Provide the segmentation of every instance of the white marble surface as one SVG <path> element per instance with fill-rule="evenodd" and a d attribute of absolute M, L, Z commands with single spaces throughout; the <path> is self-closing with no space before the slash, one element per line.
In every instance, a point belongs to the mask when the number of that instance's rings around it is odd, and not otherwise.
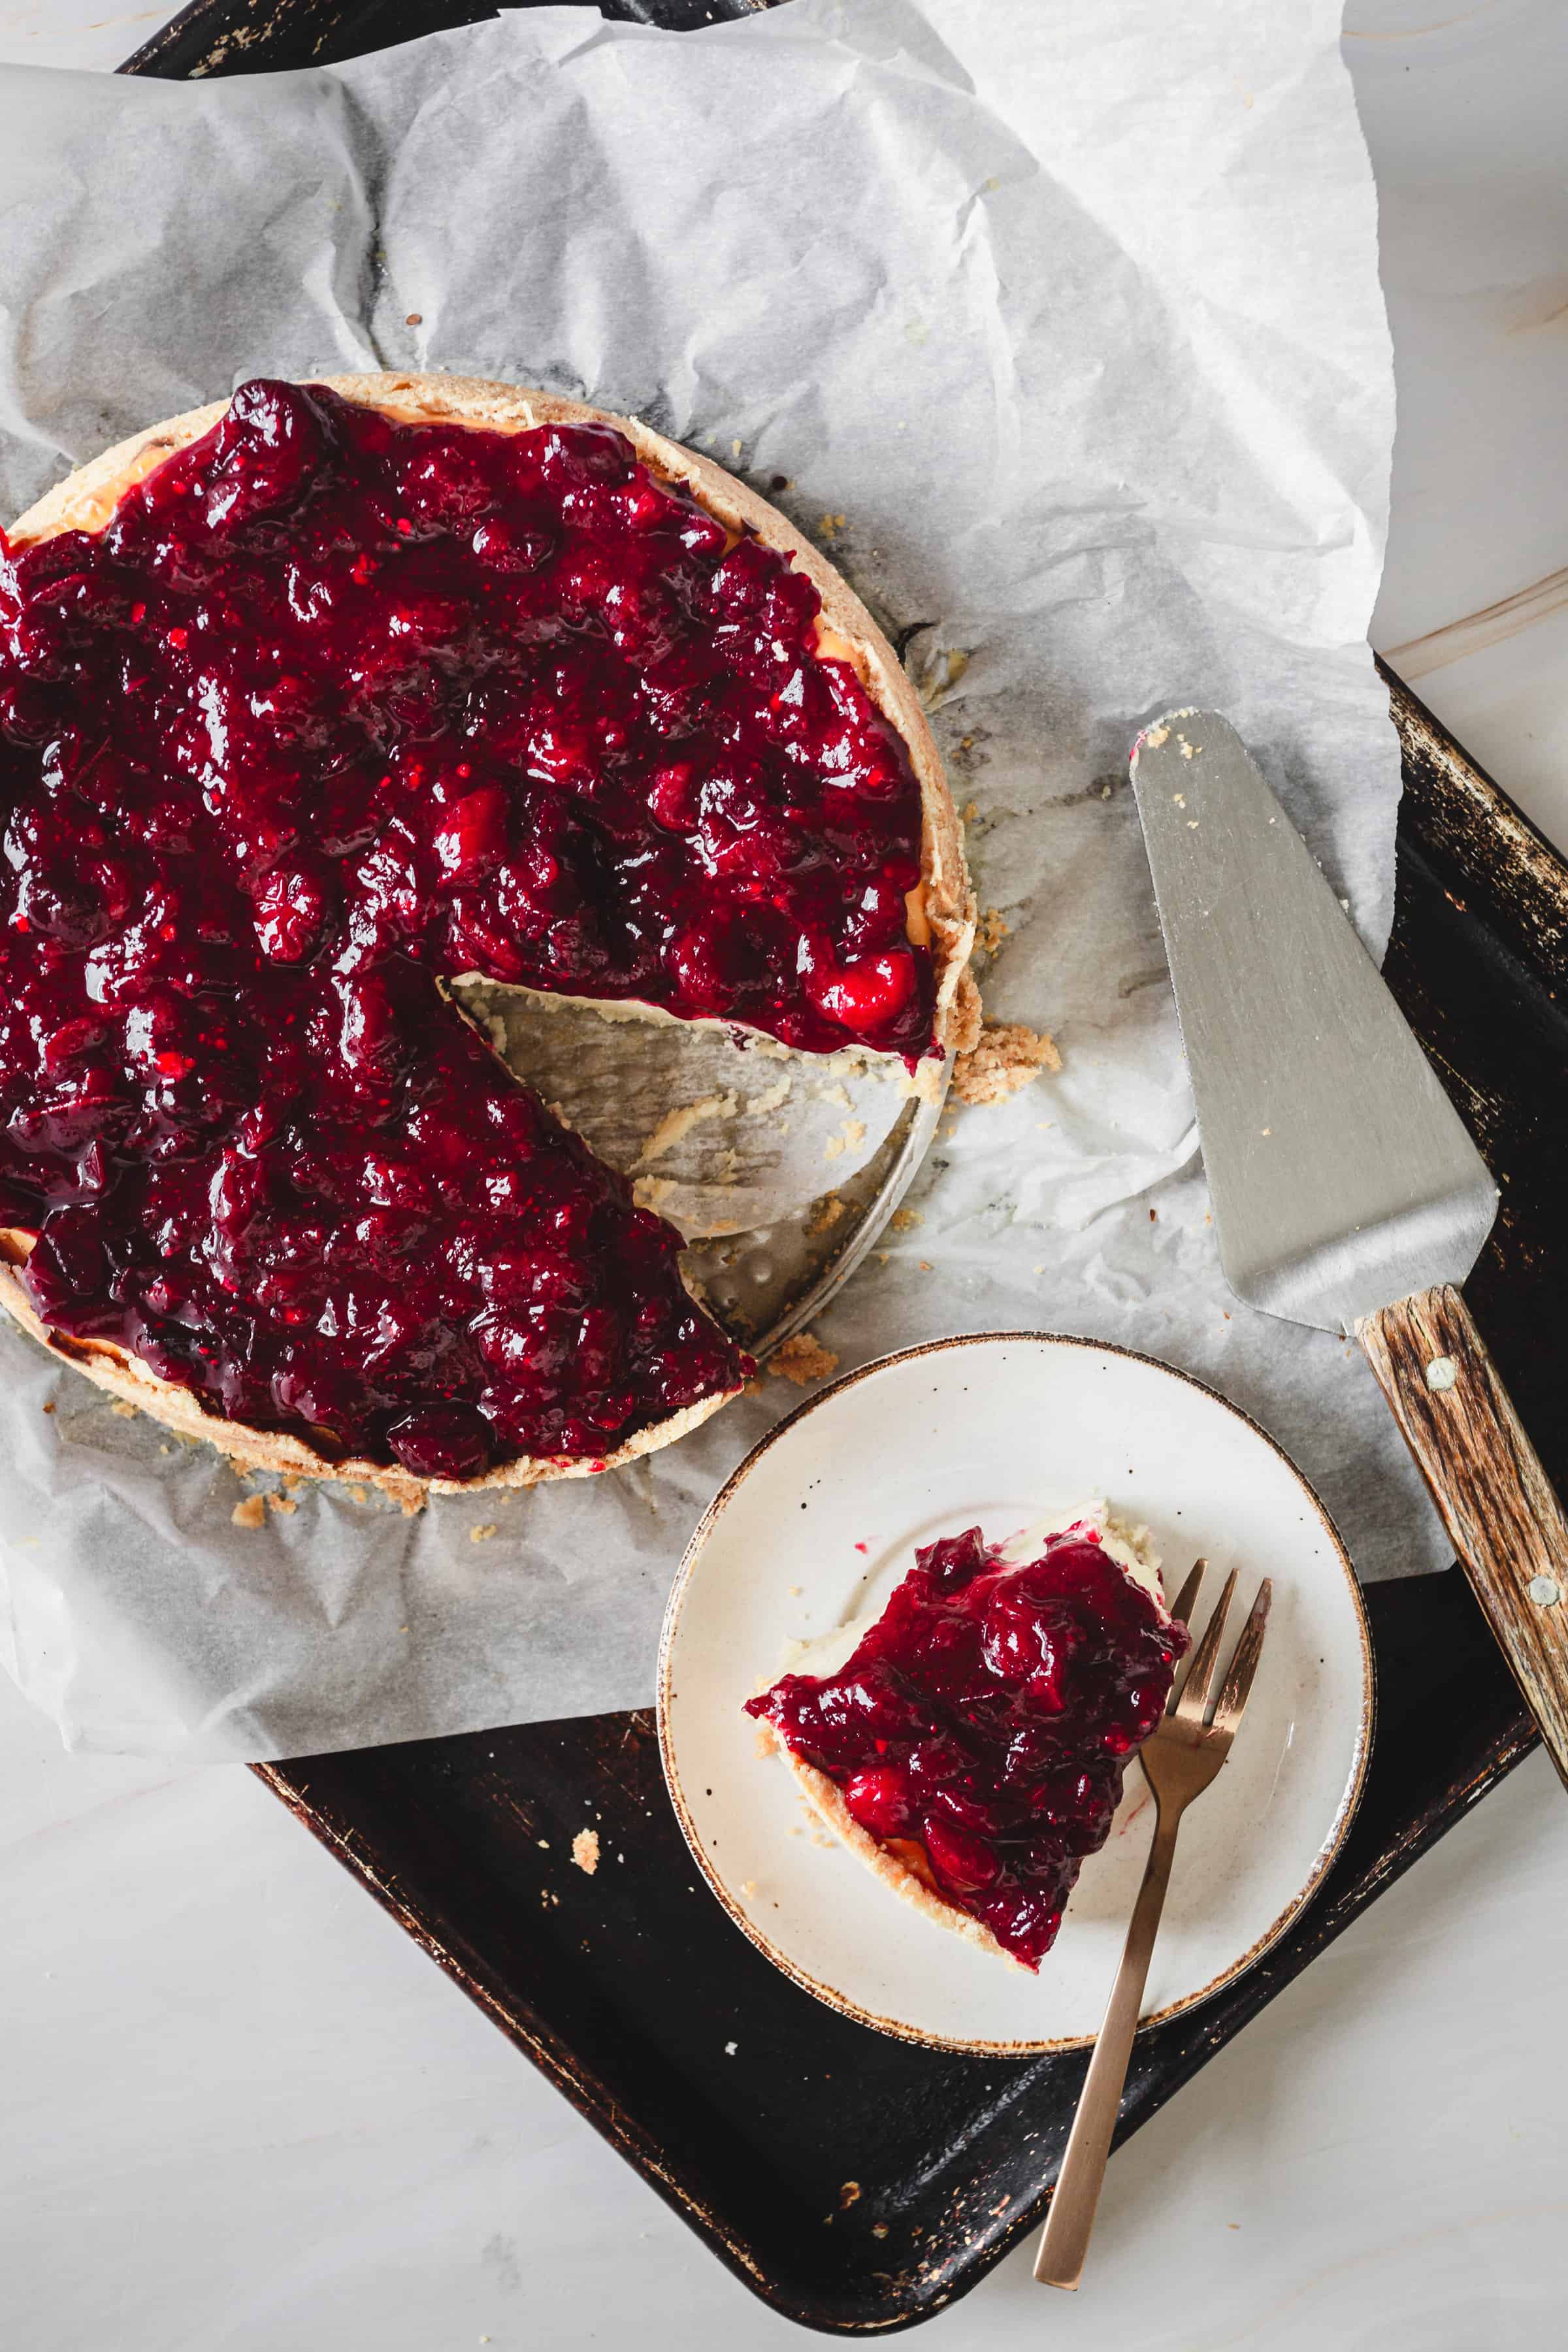
<path fill-rule="evenodd" d="M 0 2141 L 0 2340 L 32 2351 L 442 2352 L 447 2346 L 759 2347 L 790 2339 L 247 1773 L 229 1768 L 181 1777 L 112 1759 L 71 1759 L 0 1678 L 0 1989 L 7 2093 Z M 1110 2168 L 1089 2284 L 1075 2302 L 1034 2289 L 1022 2253 L 929 2330 L 927 2340 L 973 2352 L 1047 2340 L 1097 2352 L 1135 2342 L 1148 2352 L 1315 2352 L 1324 2341 L 1386 2352 L 1526 2352 L 1558 2339 L 1568 2298 L 1568 2204 L 1561 2165 L 1568 2058 L 1556 2021 L 1568 1966 L 1568 1807 L 1537 1758 L 1436 1849 L 1132 2142 Z M 1553 838 L 1568 844 L 1568 18 L 1558 0 L 1350 0 L 1347 44 L 1378 175 L 1402 403 L 1393 541 L 1374 639 Z M 167 14 L 102 0 L 0 0 L 0 58 L 107 68 Z"/>

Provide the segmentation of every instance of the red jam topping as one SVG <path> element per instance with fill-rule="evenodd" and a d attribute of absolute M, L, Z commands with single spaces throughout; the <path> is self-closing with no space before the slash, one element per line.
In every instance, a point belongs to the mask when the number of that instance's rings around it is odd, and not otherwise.
<path fill-rule="evenodd" d="M 840 1673 L 825 1678 L 788 1674 L 745 1709 L 773 1724 L 793 1752 L 837 1783 L 853 1817 L 946 1903 L 981 1921 L 1011 1956 L 1034 1969 L 1053 1944 L 1083 1858 L 1103 1846 L 1121 1795 L 1125 1762 L 1158 1723 L 1189 1637 L 1104 1550 L 1093 1528 L 1083 1526 L 1050 1537 L 1037 1559 L 1007 1562 L 976 1528 L 923 1549 Z"/>
<path fill-rule="evenodd" d="M 848 666 L 816 656 L 816 591 L 787 561 L 654 478 L 610 427 L 559 425 L 514 435 L 395 422 L 322 391 L 259 380 L 240 388 L 221 424 L 126 492 L 107 529 L 0 551 L 0 1223 L 38 1236 L 22 1277 L 42 1318 L 61 1334 L 112 1339 L 223 1415 L 426 1475 L 463 1478 L 520 1454 L 596 1459 L 651 1423 L 737 1382 L 745 1361 L 684 1293 L 674 1235 L 500 1067 L 437 985 L 459 973 L 735 1021 L 815 1052 L 857 1042 L 916 1056 L 931 1047 L 933 966 L 907 939 L 905 896 L 920 880 L 921 796 L 902 746 Z"/>

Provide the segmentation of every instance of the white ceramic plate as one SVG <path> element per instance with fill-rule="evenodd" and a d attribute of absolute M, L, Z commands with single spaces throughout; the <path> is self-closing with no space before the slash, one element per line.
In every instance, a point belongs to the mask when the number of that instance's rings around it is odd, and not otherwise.
<path fill-rule="evenodd" d="M 1233 1566 L 1239 1571 L 1236 1630 L 1262 1575 L 1274 1579 L 1274 1603 L 1261 1669 L 1229 1763 L 1185 1818 L 1143 2013 L 1164 2018 L 1215 1992 L 1263 1954 L 1309 1899 L 1342 1843 L 1359 1796 L 1371 1739 L 1373 1696 L 1370 1643 L 1358 1589 L 1341 1540 L 1312 1489 L 1263 1430 L 1199 1382 L 1150 1359 L 1092 1342 L 1017 1332 L 931 1342 L 851 1373 L 780 1423 L 738 1469 L 700 1522 L 670 1597 L 660 1658 L 661 1750 L 673 1803 L 696 1858 L 731 1916 L 789 1976 L 837 2009 L 889 2033 L 941 2046 L 1017 2053 L 1079 2043 L 1097 2032 L 1152 1831 L 1152 1802 L 1135 1766 L 1107 1847 L 1086 1863 L 1055 1947 L 1035 1977 L 967 1944 L 896 1899 L 810 1820 L 782 1762 L 761 1757 L 743 1700 L 785 1668 L 791 1643 L 814 1640 L 885 1596 L 921 1545 L 978 1523 L 990 1541 L 1006 1538 L 1049 1509 L 1106 1495 L 1121 1518 L 1148 1524 L 1173 1593 L 1199 1553 L 1210 1559 L 1206 1601 Z"/>

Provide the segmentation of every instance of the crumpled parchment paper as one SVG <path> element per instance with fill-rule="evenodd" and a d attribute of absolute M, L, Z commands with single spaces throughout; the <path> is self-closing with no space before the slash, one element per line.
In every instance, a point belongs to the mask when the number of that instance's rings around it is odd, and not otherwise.
<path fill-rule="evenodd" d="M 1319 1485 L 1368 1578 L 1442 1564 L 1448 1555 L 1371 1377 L 1341 1342 L 1251 1315 L 1223 1288 L 1125 756 L 1138 722 L 1174 701 L 1223 706 L 1256 751 L 1374 947 L 1390 919 L 1397 750 L 1364 643 L 1384 542 L 1394 403 L 1369 167 L 1338 51 L 1336 0 L 1261 10 L 1249 0 L 797 0 L 757 19 L 680 37 L 604 24 L 584 9 L 531 11 L 314 74 L 179 85 L 0 68 L 0 513 L 15 515 L 71 462 L 254 374 L 411 365 L 505 377 L 637 412 L 760 485 L 816 534 L 901 641 L 941 731 L 994 950 L 980 967 L 990 1013 L 1055 1032 L 1066 1066 L 1000 1108 L 952 1110 L 909 1204 L 920 1221 L 889 1234 L 820 1327 L 847 1363 L 946 1330 L 1037 1325 L 1117 1339 L 1196 1370 L 1266 1421 Z M 18 1683 L 80 1747 L 269 1757 L 647 1702 L 668 1580 L 702 1504 L 795 1391 L 778 1380 L 632 1473 L 511 1496 L 441 1501 L 415 1521 L 331 1487 L 237 1528 L 235 1472 L 109 1402 L 9 1328 L 0 1335 L 6 1476 L 0 1487 L 0 1650 Z"/>

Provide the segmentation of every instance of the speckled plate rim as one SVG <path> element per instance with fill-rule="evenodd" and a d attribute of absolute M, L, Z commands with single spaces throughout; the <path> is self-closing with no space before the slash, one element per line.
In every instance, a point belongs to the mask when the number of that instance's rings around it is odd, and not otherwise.
<path fill-rule="evenodd" d="M 1327 1507 L 1284 1447 L 1251 1415 L 1199 1377 L 1147 1352 L 1083 1335 L 1012 1328 L 946 1336 L 893 1350 L 845 1374 L 788 1412 L 766 1433 L 720 1488 L 697 1523 L 676 1573 L 665 1613 L 658 1652 L 657 1701 L 659 1748 L 666 1787 L 688 1846 L 710 1889 L 731 1921 L 781 1972 L 827 2006 L 879 2033 L 921 2046 L 973 2054 L 1022 2058 L 1091 2047 L 1097 2035 L 1000 2040 L 944 2035 L 882 2016 L 816 1978 L 775 1946 L 737 1902 L 709 1861 L 682 1789 L 675 1760 L 669 1699 L 674 1645 L 694 1566 L 716 1522 L 771 1448 L 801 1423 L 847 1390 L 891 1368 L 935 1353 L 998 1343 L 1059 1347 L 1121 1357 L 1182 1381 L 1238 1421 L 1274 1454 L 1302 1491 L 1321 1522 L 1339 1564 L 1357 1631 L 1362 1665 L 1362 1692 L 1351 1775 L 1332 1822 L 1304 1885 L 1251 1946 L 1205 1983 L 1140 2020 L 1140 2032 L 1184 2015 L 1236 1981 L 1267 1955 L 1311 1901 L 1342 1850 L 1363 1794 L 1375 1730 L 1376 1685 L 1372 1639 L 1364 1601 L 1347 1549 Z"/>

